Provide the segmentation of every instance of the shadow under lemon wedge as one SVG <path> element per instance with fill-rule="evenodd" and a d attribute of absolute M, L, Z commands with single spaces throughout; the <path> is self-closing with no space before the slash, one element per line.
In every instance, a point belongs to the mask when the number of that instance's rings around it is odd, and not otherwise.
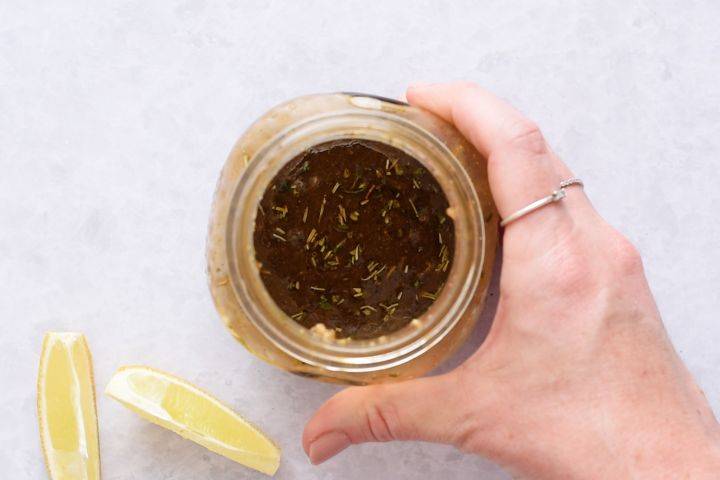
<path fill-rule="evenodd" d="M 183 437 L 193 441 L 218 454 L 269 475 L 273 475 L 279 467 L 280 449 L 261 432 L 215 398 L 187 382 L 172 375 L 144 366 L 128 366 L 118 369 L 106 388 L 105 393 L 149 421 L 175 432 Z"/>
<path fill-rule="evenodd" d="M 37 404 L 41 444 L 50 478 L 54 480 L 98 480 L 100 476 L 100 467 L 96 408 L 91 355 L 85 338 L 81 333 L 67 332 L 49 332 L 44 336 L 37 382 Z"/>

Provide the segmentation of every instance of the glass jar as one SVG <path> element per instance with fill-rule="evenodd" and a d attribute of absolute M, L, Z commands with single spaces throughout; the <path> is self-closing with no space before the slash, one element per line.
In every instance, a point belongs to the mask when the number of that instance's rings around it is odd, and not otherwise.
<path fill-rule="evenodd" d="M 223 321 L 239 342 L 262 360 L 293 373 L 322 380 L 353 384 L 364 384 L 406 379 L 425 374 L 450 355 L 467 338 L 483 306 L 497 246 L 498 217 L 488 188 L 486 162 L 453 126 L 428 112 L 397 101 L 363 94 L 335 93 L 299 97 L 273 108 L 254 123 L 237 142 L 230 154 L 218 182 L 210 221 L 207 254 L 210 291 Z M 255 257 L 253 237 L 257 207 L 267 186 L 285 163 L 313 146 L 340 139 L 365 139 L 384 143 L 403 150 L 423 164 L 435 177 L 446 195 L 449 205 L 447 215 L 453 219 L 455 230 L 454 260 L 444 288 L 426 313 L 396 332 L 368 340 L 327 338 L 303 327 L 291 319 L 277 306 L 264 287 Z"/>

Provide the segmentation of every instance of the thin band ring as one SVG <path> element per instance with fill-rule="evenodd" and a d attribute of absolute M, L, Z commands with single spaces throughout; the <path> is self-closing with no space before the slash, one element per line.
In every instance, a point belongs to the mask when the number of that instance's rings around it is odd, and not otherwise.
<path fill-rule="evenodd" d="M 582 180 L 578 178 L 573 177 L 565 180 L 561 182 L 559 188 L 563 189 L 573 185 L 577 185 L 584 188 L 584 184 Z"/>
<path fill-rule="evenodd" d="M 562 200 L 566 195 L 566 188 L 576 185 L 582 188 L 584 187 L 584 183 L 578 178 L 570 178 L 560 182 L 558 189 L 553 191 L 551 194 L 536 201 L 524 207 L 505 218 L 500 222 L 500 226 L 504 227 L 510 223 L 528 214 L 545 206 Z"/>

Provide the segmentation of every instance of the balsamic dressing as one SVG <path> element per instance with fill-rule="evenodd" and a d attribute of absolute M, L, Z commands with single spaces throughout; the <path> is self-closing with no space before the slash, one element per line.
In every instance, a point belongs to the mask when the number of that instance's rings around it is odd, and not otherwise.
<path fill-rule="evenodd" d="M 454 249 L 454 223 L 447 215 L 448 201 L 436 179 L 422 164 L 401 150 L 380 142 L 346 139 L 319 145 L 298 155 L 285 165 L 269 184 L 258 207 L 254 235 L 254 245 L 263 283 L 278 306 L 296 322 L 308 328 L 321 324 L 338 338 L 369 339 L 396 331 L 427 311 L 442 290 L 452 265 Z"/>

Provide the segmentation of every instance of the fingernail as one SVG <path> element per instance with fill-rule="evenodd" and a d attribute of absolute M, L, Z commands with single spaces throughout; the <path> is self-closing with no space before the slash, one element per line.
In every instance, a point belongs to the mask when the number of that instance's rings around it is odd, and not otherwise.
<path fill-rule="evenodd" d="M 310 444 L 308 451 L 308 455 L 312 464 L 316 465 L 322 463 L 343 450 L 349 446 L 351 442 L 348 436 L 343 432 L 330 432 L 320 436 Z"/>

